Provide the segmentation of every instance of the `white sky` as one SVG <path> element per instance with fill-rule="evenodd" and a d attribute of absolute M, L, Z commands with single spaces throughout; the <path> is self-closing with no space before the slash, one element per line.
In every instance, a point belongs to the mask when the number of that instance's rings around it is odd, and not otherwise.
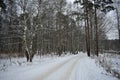
<path fill-rule="evenodd" d="M 107 15 L 107 17 L 111 22 L 111 24 L 113 24 L 111 28 L 107 33 L 108 40 L 109 39 L 118 39 L 119 35 L 118 37 L 118 32 L 116 24 L 117 24 L 116 19 L 115 15 L 116 17 L 116 15 L 114 11 L 110 11 Z M 110 25 L 106 26 L 109 27 L 109 26 Z"/>
<path fill-rule="evenodd" d="M 67 2 L 69 2 L 73 3 L 75 0 L 67 0 Z"/>

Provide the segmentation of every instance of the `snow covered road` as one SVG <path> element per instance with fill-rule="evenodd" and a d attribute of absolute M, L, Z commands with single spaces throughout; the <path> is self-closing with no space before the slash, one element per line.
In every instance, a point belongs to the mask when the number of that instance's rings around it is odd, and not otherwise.
<path fill-rule="evenodd" d="M 42 75 L 44 74 L 40 75 L 40 77 L 36 80 L 68 80 L 70 76 L 70 75 L 72 72 L 72 71 L 74 68 L 80 57 L 76 56 L 77 57 L 73 57 L 69 59 L 61 64 L 56 66 L 56 64 L 52 69 L 48 70 L 46 70 L 48 71 L 44 73 L 45 76 Z M 47 74 L 47 75 L 46 76 L 46 74 Z"/>
<path fill-rule="evenodd" d="M 32 65 L 32 64 L 28 66 L 14 67 L 12 67 L 6 71 L 2 72 L 1 70 L 0 73 L 0 80 L 119 80 L 114 77 L 109 75 L 106 75 L 106 74 L 105 70 L 98 65 L 96 65 L 95 60 L 87 57 L 85 54 L 81 53 L 77 55 L 71 55 L 66 57 L 62 57 L 58 59 L 54 60 L 44 64 L 40 64 Z"/>

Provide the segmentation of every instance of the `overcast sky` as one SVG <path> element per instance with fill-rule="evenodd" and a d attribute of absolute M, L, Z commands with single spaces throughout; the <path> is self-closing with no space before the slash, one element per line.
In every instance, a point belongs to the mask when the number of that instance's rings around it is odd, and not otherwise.
<path fill-rule="evenodd" d="M 69 2 L 74 3 L 72 2 L 76 0 L 74 0 L 67 0 L 67 2 Z"/>
<path fill-rule="evenodd" d="M 108 18 L 111 22 L 113 25 L 112 24 L 111 28 L 107 33 L 108 40 L 109 39 L 118 39 L 119 38 L 118 33 L 117 27 L 116 23 L 117 25 L 116 16 L 115 18 L 116 14 L 115 11 L 111 11 L 106 15 L 107 17 L 105 18 Z M 110 25 L 106 26 L 109 27 L 109 26 Z"/>

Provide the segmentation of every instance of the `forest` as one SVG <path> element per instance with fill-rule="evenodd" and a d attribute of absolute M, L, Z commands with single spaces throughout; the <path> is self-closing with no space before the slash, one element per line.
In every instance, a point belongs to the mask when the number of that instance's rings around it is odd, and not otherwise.
<path fill-rule="evenodd" d="M 120 80 L 120 0 L 0 0 L 0 80 Z"/>
<path fill-rule="evenodd" d="M 80 51 L 87 51 L 88 56 L 90 56 L 90 54 L 97 55 L 97 57 L 99 52 L 102 53 L 109 50 L 116 51 L 118 54 L 120 50 L 120 21 L 119 23 L 120 17 L 120 1 L 118 0 L 113 1 L 111 0 L 74 0 L 74 2 L 73 3 L 69 3 L 65 0 L 0 0 L 0 54 L 4 54 L 13 55 L 15 54 L 19 56 L 23 56 L 25 55 L 27 59 L 27 61 L 31 61 L 35 54 L 43 55 L 48 54 L 56 54 L 60 56 L 61 54 L 65 54 L 68 52 L 73 53 L 71 54 L 76 54 Z M 114 39 L 109 39 L 107 35 L 107 31 L 108 33 L 113 28 L 117 30 L 117 34 L 118 36 Z M 113 12 L 113 17 L 109 18 L 105 17 L 111 12 Z M 117 20 L 112 20 L 112 19 L 116 19 Z M 113 33 L 112 31 L 111 34 Z"/>

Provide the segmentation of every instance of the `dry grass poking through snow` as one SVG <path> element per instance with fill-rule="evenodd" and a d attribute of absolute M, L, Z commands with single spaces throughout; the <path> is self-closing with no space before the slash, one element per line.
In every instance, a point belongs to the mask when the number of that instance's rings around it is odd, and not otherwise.
<path fill-rule="evenodd" d="M 103 54 L 99 54 L 101 55 L 97 58 L 96 59 L 99 64 L 104 68 L 105 68 L 105 69 L 108 73 L 112 73 L 111 74 L 119 79 L 120 79 L 120 55 L 116 54 L 109 53 L 105 53 Z"/>

